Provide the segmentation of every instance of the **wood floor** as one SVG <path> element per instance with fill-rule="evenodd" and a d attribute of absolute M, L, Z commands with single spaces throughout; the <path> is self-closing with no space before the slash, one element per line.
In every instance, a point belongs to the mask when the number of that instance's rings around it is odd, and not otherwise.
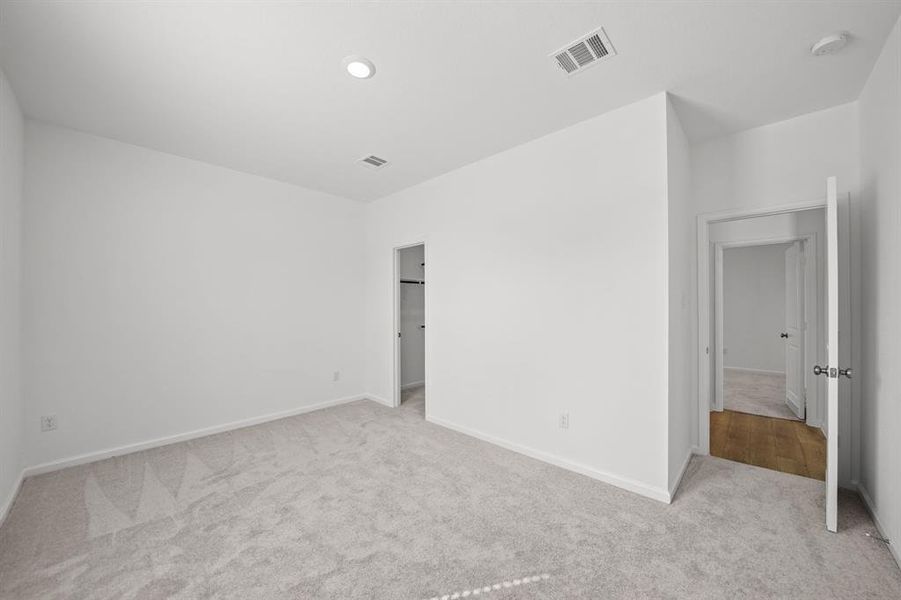
<path fill-rule="evenodd" d="M 825 481 L 826 441 L 821 431 L 802 422 L 725 410 L 721 412 L 714 411 L 710 412 L 710 451 L 713 456 Z"/>

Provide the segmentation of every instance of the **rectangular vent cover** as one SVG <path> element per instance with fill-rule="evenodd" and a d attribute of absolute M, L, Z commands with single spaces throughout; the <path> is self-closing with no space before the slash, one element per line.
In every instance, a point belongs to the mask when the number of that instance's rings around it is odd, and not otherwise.
<path fill-rule="evenodd" d="M 373 169 L 378 169 L 388 164 L 387 160 L 377 156 L 373 155 L 368 156 L 363 158 L 357 161 L 364 166 Z"/>
<path fill-rule="evenodd" d="M 616 52 L 602 27 L 574 41 L 550 55 L 554 60 L 557 66 L 569 75 L 578 73 L 608 57 L 614 56 Z"/>

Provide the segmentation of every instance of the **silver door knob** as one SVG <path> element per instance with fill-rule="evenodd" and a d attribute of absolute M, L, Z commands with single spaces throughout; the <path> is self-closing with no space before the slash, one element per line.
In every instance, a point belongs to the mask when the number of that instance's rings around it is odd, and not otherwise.
<path fill-rule="evenodd" d="M 846 369 L 840 369 L 838 370 L 839 376 L 844 376 L 851 380 L 852 376 L 852 371 L 851 367 Z"/>
<path fill-rule="evenodd" d="M 824 367 L 820 367 L 819 365 L 815 365 L 813 368 L 813 373 L 817 376 L 822 375 L 826 375 L 828 378 L 828 369 L 829 369 L 828 365 Z"/>

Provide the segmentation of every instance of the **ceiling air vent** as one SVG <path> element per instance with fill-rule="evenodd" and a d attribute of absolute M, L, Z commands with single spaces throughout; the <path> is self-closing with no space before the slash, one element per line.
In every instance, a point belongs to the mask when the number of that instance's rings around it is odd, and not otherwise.
<path fill-rule="evenodd" d="M 550 55 L 555 61 L 558 67 L 570 75 L 580 72 L 606 58 L 613 56 L 616 52 L 603 29 L 599 28 L 583 37 L 574 41 Z"/>
<path fill-rule="evenodd" d="M 361 165 L 371 169 L 378 169 L 388 164 L 387 160 L 377 156 L 373 155 L 368 156 L 363 158 L 358 161 Z"/>

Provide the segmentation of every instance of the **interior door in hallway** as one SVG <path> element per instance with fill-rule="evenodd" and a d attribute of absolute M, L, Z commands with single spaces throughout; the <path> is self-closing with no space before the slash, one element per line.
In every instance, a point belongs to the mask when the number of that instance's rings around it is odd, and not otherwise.
<path fill-rule="evenodd" d="M 851 369 L 839 363 L 842 357 L 840 353 L 839 322 L 841 310 L 839 288 L 839 241 L 840 229 L 836 177 L 828 177 L 827 182 L 826 206 L 827 302 L 827 365 L 815 367 L 814 374 L 827 377 L 827 400 L 826 421 L 827 425 L 826 494 L 826 524 L 830 531 L 837 532 L 838 499 L 839 437 L 840 426 L 839 401 L 839 378 L 844 377 L 851 378 Z"/>
<path fill-rule="evenodd" d="M 802 243 L 797 241 L 785 250 L 785 327 L 782 334 L 785 340 L 786 403 L 799 419 L 804 420 L 806 406 L 803 371 L 804 357 L 804 329 L 803 261 Z"/>

